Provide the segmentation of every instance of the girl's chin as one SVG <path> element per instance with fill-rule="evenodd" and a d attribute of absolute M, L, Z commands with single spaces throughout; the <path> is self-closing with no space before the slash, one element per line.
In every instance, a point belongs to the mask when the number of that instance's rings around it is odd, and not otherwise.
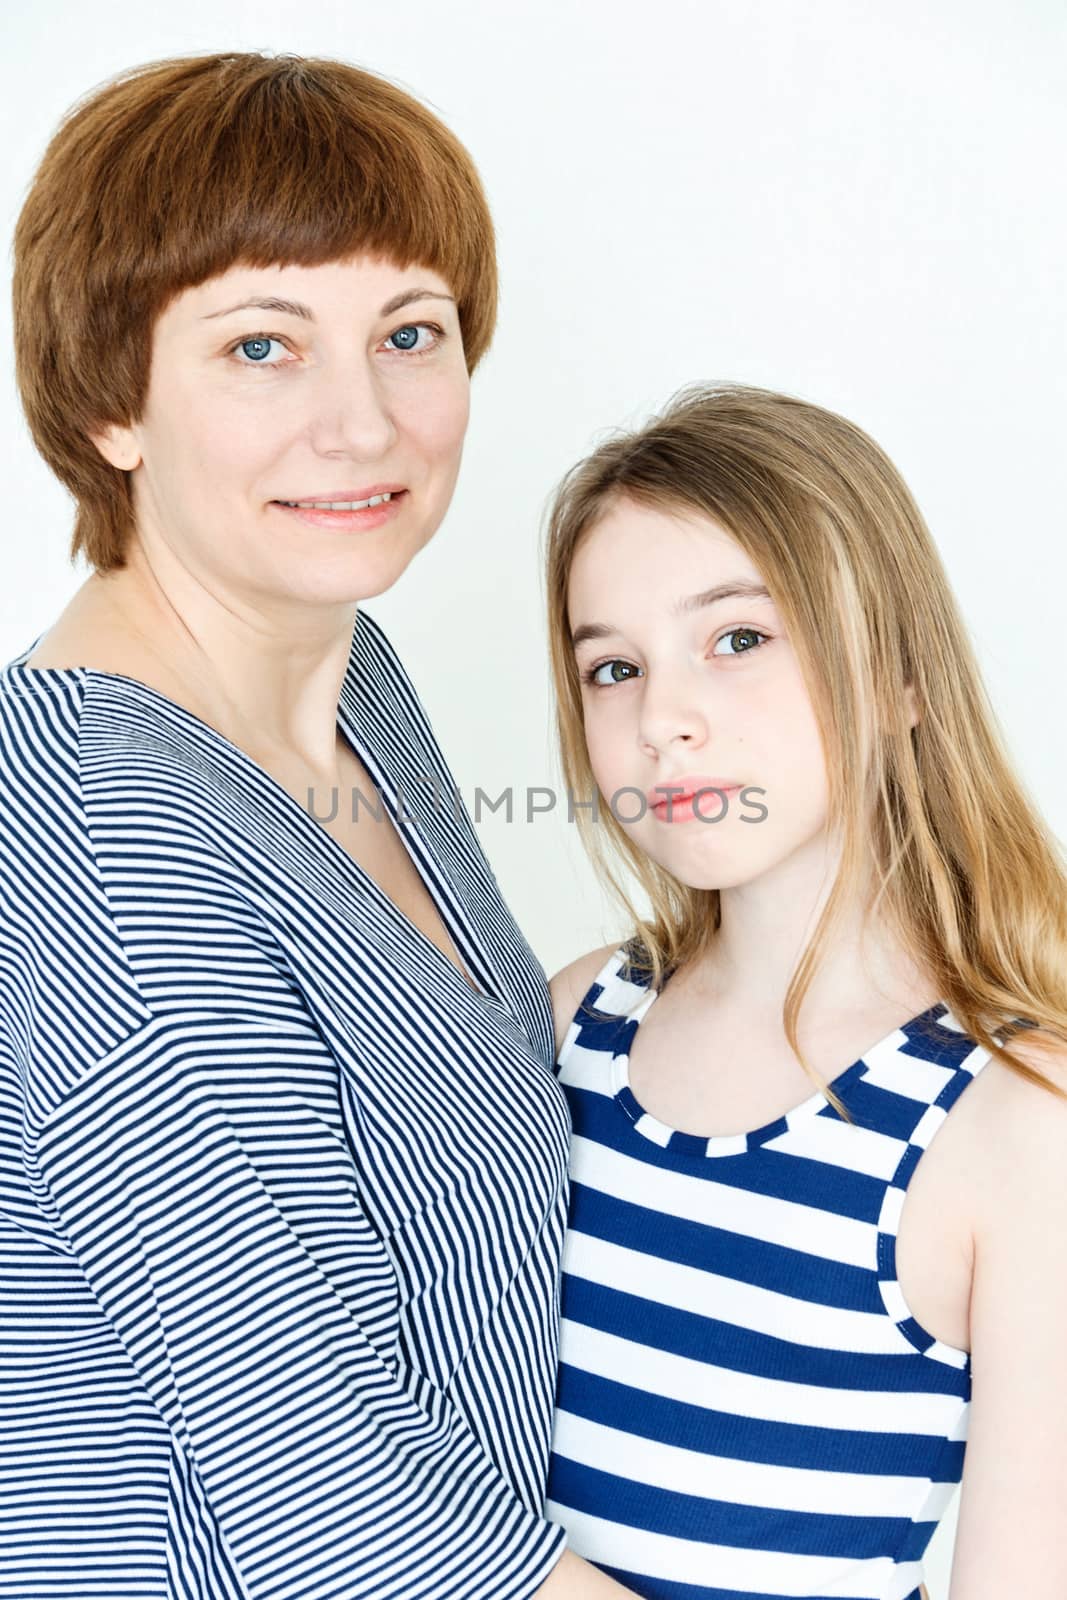
<path fill-rule="evenodd" d="M 714 861 L 710 859 L 703 863 L 691 860 L 680 861 L 677 852 L 645 853 L 684 888 L 700 891 L 725 890 L 747 886 L 763 875 L 767 868 L 767 863 L 745 862 L 727 857 Z"/>

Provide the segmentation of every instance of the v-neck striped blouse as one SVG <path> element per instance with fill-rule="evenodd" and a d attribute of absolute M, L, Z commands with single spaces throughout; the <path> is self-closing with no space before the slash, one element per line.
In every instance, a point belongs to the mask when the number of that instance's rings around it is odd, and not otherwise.
<path fill-rule="evenodd" d="M 566 1534 L 542 1515 L 554 1389 L 569 1120 L 553 1071 L 553 1021 L 544 973 L 508 912 L 416 695 L 379 625 L 360 611 L 338 709 L 338 727 L 365 764 L 480 994 L 301 804 L 239 748 L 190 712 L 138 680 L 89 668 L 28 669 L 32 644 L 0 673 L 0 1595 L 186 1600 L 527 1600 L 557 1562 Z"/>

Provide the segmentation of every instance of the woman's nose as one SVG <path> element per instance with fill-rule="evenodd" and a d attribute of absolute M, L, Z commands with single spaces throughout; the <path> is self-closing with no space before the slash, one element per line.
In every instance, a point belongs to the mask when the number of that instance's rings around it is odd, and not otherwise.
<path fill-rule="evenodd" d="M 314 443 L 321 454 L 338 453 L 369 462 L 383 459 L 396 441 L 397 430 L 389 405 L 389 394 L 368 362 L 339 366 L 335 371 L 323 375 L 315 396 L 316 408 L 313 430 Z"/>

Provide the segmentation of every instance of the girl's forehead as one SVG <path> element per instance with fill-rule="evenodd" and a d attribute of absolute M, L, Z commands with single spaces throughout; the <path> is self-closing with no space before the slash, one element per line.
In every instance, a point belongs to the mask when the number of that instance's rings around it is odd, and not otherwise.
<path fill-rule="evenodd" d="M 694 545 L 682 532 L 676 549 L 669 551 L 654 544 L 642 544 L 634 551 L 621 542 L 587 547 L 580 567 L 576 559 L 568 587 L 567 616 L 572 648 L 615 634 L 639 635 L 651 628 L 657 634 L 689 630 L 725 611 L 728 601 L 744 610 L 752 621 L 763 618 L 772 623 L 776 616 L 768 585 L 737 543 L 728 536 L 714 547 L 708 542 Z"/>
<path fill-rule="evenodd" d="M 650 597 L 705 589 L 729 579 L 755 586 L 763 583 L 762 575 L 739 541 L 715 519 L 696 511 L 661 508 L 621 501 L 606 511 L 581 539 L 571 563 L 569 596 L 635 592 Z"/>
<path fill-rule="evenodd" d="M 654 505 L 628 499 L 617 499 L 604 509 L 592 525 L 583 542 L 596 538 L 603 544 L 624 539 L 639 544 L 651 544 L 658 548 L 671 548 L 680 554 L 690 550 L 696 558 L 714 549 L 736 552 L 747 560 L 738 541 L 720 520 L 696 508 L 683 505 Z"/>

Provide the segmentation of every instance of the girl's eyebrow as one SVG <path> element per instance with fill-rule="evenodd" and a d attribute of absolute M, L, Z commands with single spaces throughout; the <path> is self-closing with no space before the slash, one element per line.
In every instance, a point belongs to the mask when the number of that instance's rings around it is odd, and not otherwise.
<path fill-rule="evenodd" d="M 765 585 L 758 581 L 737 579 L 726 581 L 709 589 L 677 601 L 671 609 L 671 614 L 678 616 L 692 613 L 728 598 L 771 599 L 770 594 Z M 571 634 L 571 644 L 574 649 L 588 640 L 606 638 L 620 631 L 611 624 L 603 623 L 580 624 Z"/>
<path fill-rule="evenodd" d="M 736 579 L 727 581 L 707 590 L 678 601 L 672 608 L 672 615 L 688 614 L 727 598 L 771 598 L 765 585 L 757 581 Z"/>

